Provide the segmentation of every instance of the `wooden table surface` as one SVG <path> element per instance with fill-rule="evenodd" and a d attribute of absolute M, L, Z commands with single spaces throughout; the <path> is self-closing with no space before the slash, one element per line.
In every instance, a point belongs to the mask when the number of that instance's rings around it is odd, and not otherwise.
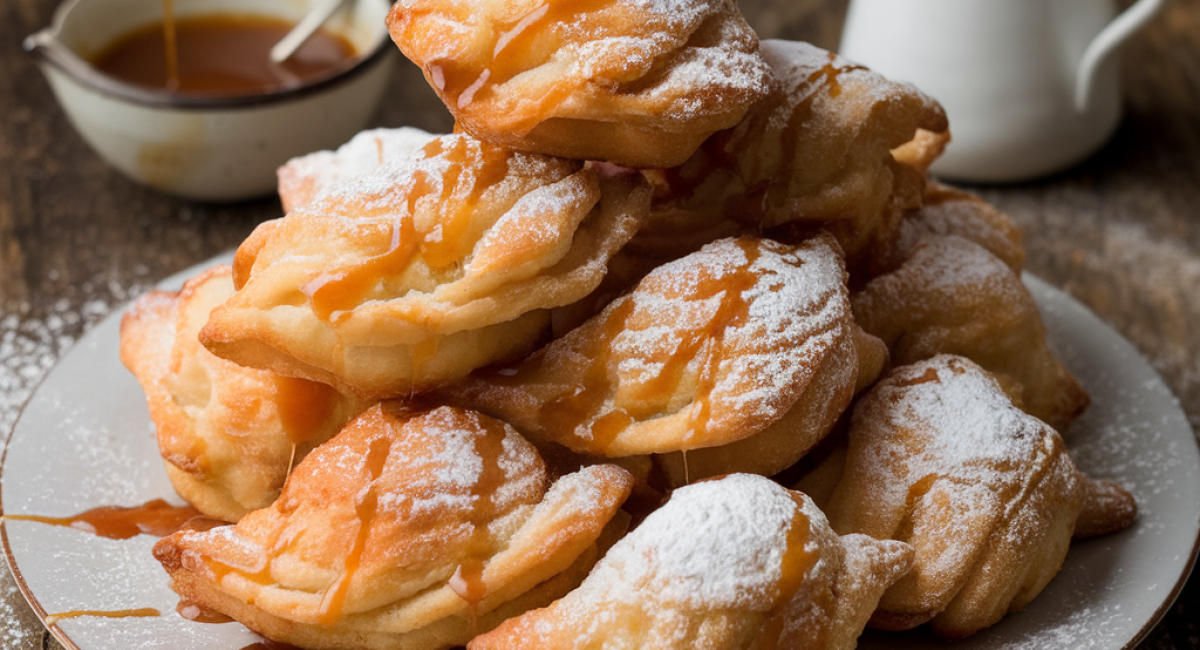
<path fill-rule="evenodd" d="M 166 197 L 128 181 L 96 157 L 70 127 L 32 61 L 20 49 L 21 38 L 48 24 L 55 0 L 7 0 L 0 4 L 0 263 L 0 435 L 10 430 L 22 405 L 45 372 L 87 327 L 166 276 L 236 246 L 259 221 L 281 215 L 275 199 L 225 205 L 196 204 Z M 1073 170 L 1033 184 L 972 188 L 1014 217 L 1025 231 L 1029 270 L 1084 302 L 1141 350 L 1179 398 L 1194 429 L 1200 424 L 1200 0 L 1176 0 L 1124 49 L 1123 77 L 1127 114 L 1116 136 L 1101 152 Z M 797 38 L 835 49 L 847 0 L 741 1 L 742 8 L 761 36 Z M 448 131 L 452 122 L 410 64 L 398 71 L 375 123 L 382 126 L 413 125 L 433 131 Z M 0 569 L 0 647 L 12 650 L 57 647 L 23 601 L 6 569 Z M 1140 647 L 1156 650 L 1200 648 L 1200 579 L 1189 581 L 1175 605 Z"/>

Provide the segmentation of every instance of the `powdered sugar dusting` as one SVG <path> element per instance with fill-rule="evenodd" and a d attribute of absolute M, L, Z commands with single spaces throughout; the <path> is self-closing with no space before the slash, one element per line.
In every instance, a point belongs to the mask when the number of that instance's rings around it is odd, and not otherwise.
<path fill-rule="evenodd" d="M 1043 450 L 1045 437 L 1055 435 L 1047 426 L 1013 406 L 998 384 L 978 366 L 962 357 L 942 356 L 901 368 L 877 385 L 855 411 L 854 427 L 861 423 L 880 435 L 863 436 L 863 460 L 872 476 L 893 477 L 880 482 L 893 488 L 890 500 L 907 498 L 908 487 L 929 476 L 954 479 L 960 485 L 994 491 L 1023 479 L 1024 468 Z M 904 461 L 896 461 L 897 453 L 905 454 Z"/>
<path fill-rule="evenodd" d="M 633 606 L 649 613 L 684 608 L 695 611 L 735 610 L 765 612 L 774 607 L 790 530 L 799 506 L 786 490 L 770 480 L 753 475 L 737 474 L 717 480 L 706 481 L 675 490 L 669 502 L 648 516 L 639 527 L 616 544 L 597 565 L 582 586 L 563 603 L 568 607 L 575 603 L 620 603 Z M 590 619 L 594 630 L 582 631 L 581 637 L 602 634 L 602 611 L 578 612 Z"/>
<path fill-rule="evenodd" d="M 470 188 L 481 182 L 478 162 L 485 156 L 504 156 L 507 167 L 506 177 L 512 181 L 529 183 L 532 179 L 561 177 L 561 168 L 567 167 L 562 161 L 546 156 L 499 150 L 468 135 L 455 134 L 436 137 L 430 140 L 427 147 L 404 149 L 363 175 L 349 177 L 323 194 L 313 211 L 320 213 L 337 213 L 336 204 L 354 206 L 356 212 L 383 213 L 400 208 L 412 189 L 419 174 L 429 186 L 428 192 L 434 196 L 442 196 L 445 189 L 443 183 L 451 167 L 459 168 L 459 174 L 452 176 L 456 186 Z M 429 147 L 436 147 L 436 153 L 431 153 Z M 458 151 L 452 158 L 448 152 Z"/>
<path fill-rule="evenodd" d="M 412 127 L 402 127 L 391 129 L 380 128 L 362 131 L 335 151 L 319 151 L 292 159 L 278 170 L 279 192 L 288 211 L 315 198 L 352 179 L 368 174 L 388 161 L 405 156 L 427 144 L 437 136 Z"/>
<path fill-rule="evenodd" d="M 646 24 L 653 28 L 637 35 L 620 33 L 596 35 L 566 53 L 576 64 L 579 76 L 605 86 L 629 82 L 629 70 L 642 71 L 637 84 L 643 100 L 656 107 L 660 119 L 684 123 L 698 116 L 729 111 L 731 105 L 748 105 L 752 99 L 766 94 L 769 89 L 770 70 L 758 51 L 756 37 L 731 4 L 719 1 L 671 3 L 637 1 L 628 3 L 644 14 Z M 647 88 L 642 80 L 653 75 L 658 78 Z M 677 42 L 677 34 L 689 35 L 690 40 L 684 43 Z M 613 61 L 624 61 L 629 65 L 624 70 Z"/>

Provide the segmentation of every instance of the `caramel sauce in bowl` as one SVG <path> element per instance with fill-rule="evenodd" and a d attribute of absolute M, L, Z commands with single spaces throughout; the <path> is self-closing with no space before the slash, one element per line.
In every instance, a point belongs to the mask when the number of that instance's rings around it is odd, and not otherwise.
<path fill-rule="evenodd" d="M 269 49 L 289 32 L 294 23 L 270 17 L 240 14 L 213 14 L 180 18 L 167 24 L 150 24 L 124 35 L 91 59 L 90 63 L 104 74 L 131 84 L 185 95 L 220 97 L 265 94 L 300 86 L 335 75 L 343 67 L 353 64 L 358 56 L 353 45 L 341 35 L 319 30 L 303 44 L 293 56 L 281 63 L 272 62 Z"/>
<path fill-rule="evenodd" d="M 23 46 L 38 60 L 54 94 L 75 128 L 99 155 L 132 179 L 171 194 L 203 201 L 232 201 L 267 195 L 275 191 L 275 170 L 288 159 L 317 150 L 335 148 L 366 126 L 383 94 L 396 53 L 383 22 L 391 5 L 388 0 L 352 0 L 335 13 L 323 28 L 325 32 L 285 64 L 271 64 L 264 53 L 318 0 L 68 0 L 58 9 L 50 27 L 27 38 Z M 182 76 L 179 85 L 154 81 L 152 67 L 165 64 L 161 35 L 167 13 L 172 17 Z M 134 48 L 121 65 L 121 50 L 132 44 Z M 255 61 L 255 50 L 262 50 L 263 58 Z"/>

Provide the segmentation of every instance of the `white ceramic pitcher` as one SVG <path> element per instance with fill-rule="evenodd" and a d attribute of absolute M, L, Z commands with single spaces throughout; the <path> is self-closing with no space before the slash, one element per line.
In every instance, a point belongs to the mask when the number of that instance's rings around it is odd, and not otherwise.
<path fill-rule="evenodd" d="M 953 141 L 931 171 L 946 178 L 984 183 L 1028 180 L 1064 169 L 1090 155 L 1108 140 L 1121 118 L 1121 101 L 1115 52 L 1119 45 L 1164 7 L 1166 0 L 1139 0 L 1117 17 L 1113 0 L 851 0 L 839 53 L 894 79 L 910 81 L 942 103 L 949 116 Z"/>

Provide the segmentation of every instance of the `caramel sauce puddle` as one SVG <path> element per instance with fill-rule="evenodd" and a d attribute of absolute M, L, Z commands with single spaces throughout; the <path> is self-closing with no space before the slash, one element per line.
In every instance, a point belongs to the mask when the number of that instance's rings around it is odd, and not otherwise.
<path fill-rule="evenodd" d="M 143 533 L 161 538 L 183 529 L 206 530 L 227 523 L 206 516 L 191 506 L 174 506 L 161 499 L 155 499 L 138 506 L 125 507 L 119 506 L 105 506 L 92 509 L 75 515 L 63 517 L 52 517 L 36 515 L 6 514 L 1 517 L 5 521 L 32 521 L 49 525 L 73 528 L 109 539 L 124 540 Z"/>

